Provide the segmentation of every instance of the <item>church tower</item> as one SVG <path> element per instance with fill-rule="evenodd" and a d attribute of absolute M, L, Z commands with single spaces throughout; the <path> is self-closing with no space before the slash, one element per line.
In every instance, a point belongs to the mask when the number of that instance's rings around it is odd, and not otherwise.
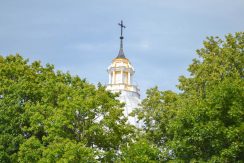
<path fill-rule="evenodd" d="M 128 117 L 128 122 L 131 124 L 136 125 L 134 126 L 139 127 L 141 126 L 137 123 L 137 119 L 128 115 L 133 111 L 133 109 L 137 108 L 139 103 L 140 103 L 140 96 L 138 87 L 135 85 L 133 85 L 133 77 L 135 73 L 135 71 L 132 65 L 129 60 L 125 56 L 123 49 L 123 38 L 124 40 L 123 33 L 123 28 L 125 28 L 124 24 L 123 26 L 123 20 L 119 25 L 121 28 L 120 45 L 120 49 L 117 57 L 113 59 L 111 64 L 110 65 L 107 70 L 109 77 L 109 81 L 106 89 L 112 92 L 120 92 L 119 100 L 125 103 L 124 114 L 124 115 Z"/>

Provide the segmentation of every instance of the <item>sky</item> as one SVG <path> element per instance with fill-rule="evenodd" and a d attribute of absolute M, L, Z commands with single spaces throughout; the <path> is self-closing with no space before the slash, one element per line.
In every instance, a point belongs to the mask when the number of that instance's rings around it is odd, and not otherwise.
<path fill-rule="evenodd" d="M 48 63 L 55 65 L 56 70 L 61 70 L 86 79 L 91 83 L 96 84 L 100 82 L 107 85 L 108 79 L 107 68 L 113 59 L 117 56 L 119 49 L 119 44 L 120 28 L 118 24 L 122 19 L 126 27 L 124 31 L 124 50 L 126 57 L 130 60 L 136 71 L 134 78 L 135 84 L 139 86 L 143 99 L 147 89 L 156 86 L 161 90 L 170 90 L 177 91 L 178 77 L 182 75 L 189 76 L 187 69 L 193 58 L 197 58 L 195 50 L 203 47 L 203 42 L 207 36 L 220 36 L 222 39 L 226 34 L 244 31 L 244 0 L 131 0 L 38 0 L 0 0 L 0 55 L 5 56 L 18 53 L 32 62 L 39 59 L 44 65 Z"/>

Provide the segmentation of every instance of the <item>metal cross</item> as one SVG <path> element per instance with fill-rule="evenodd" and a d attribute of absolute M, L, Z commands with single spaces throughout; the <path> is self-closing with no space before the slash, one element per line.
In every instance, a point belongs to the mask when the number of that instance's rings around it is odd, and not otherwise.
<path fill-rule="evenodd" d="M 123 28 L 127 28 L 123 25 L 123 21 L 121 19 L 121 23 L 118 23 L 118 24 L 121 28 L 121 38 L 123 38 Z"/>

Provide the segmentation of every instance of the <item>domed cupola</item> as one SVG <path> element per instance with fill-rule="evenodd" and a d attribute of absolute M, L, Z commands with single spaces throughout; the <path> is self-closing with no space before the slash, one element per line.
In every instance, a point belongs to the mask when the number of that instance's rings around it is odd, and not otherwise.
<path fill-rule="evenodd" d="M 123 38 L 124 40 L 123 33 L 123 28 L 125 28 L 124 24 L 123 26 L 123 21 L 120 21 L 122 22 L 118 24 L 121 26 L 120 46 L 120 49 L 118 54 L 116 58 L 114 58 L 111 64 L 108 68 L 107 70 L 109 75 L 109 82 L 107 86 L 107 89 L 115 92 L 118 92 L 123 90 L 133 92 L 137 94 L 139 98 L 139 90 L 136 86 L 132 84 L 133 82 L 133 76 L 135 72 L 135 71 L 132 65 L 128 59 L 125 56 L 123 49 Z"/>

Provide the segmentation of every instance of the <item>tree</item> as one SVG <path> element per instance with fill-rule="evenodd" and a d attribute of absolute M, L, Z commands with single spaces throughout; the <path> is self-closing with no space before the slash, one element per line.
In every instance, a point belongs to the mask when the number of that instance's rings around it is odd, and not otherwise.
<path fill-rule="evenodd" d="M 159 91 L 155 88 L 148 91 L 148 96 L 142 103 L 141 110 L 138 109 L 137 114 L 139 118 L 143 120 L 146 125 L 144 131 L 150 140 L 154 140 L 155 143 L 164 153 L 165 160 L 200 161 L 227 162 L 234 162 L 244 160 L 244 106 L 244 72 L 244 32 L 239 32 L 234 35 L 228 34 L 223 41 L 217 37 L 209 37 L 204 43 L 204 48 L 196 51 L 200 59 L 194 59 L 192 64 L 189 67 L 190 77 L 180 76 L 178 88 L 182 91 L 178 94 L 170 93 L 170 96 L 165 96 L 169 91 Z"/>
<path fill-rule="evenodd" d="M 146 133 L 145 137 L 146 136 L 148 140 L 153 142 L 157 145 L 160 146 L 164 145 L 167 140 L 169 136 L 166 132 L 169 121 L 171 119 L 175 116 L 175 107 L 178 96 L 177 94 L 171 91 L 159 91 L 157 87 L 153 87 L 155 88 L 148 89 L 146 93 L 147 97 L 142 101 L 141 106 L 134 111 L 134 115 L 137 115 L 139 120 L 142 120 L 144 124 L 143 129 Z"/>
<path fill-rule="evenodd" d="M 54 72 L 54 65 L 41 66 L 40 62 L 36 61 L 30 64 L 19 55 L 12 56 L 0 57 L 0 96 L 0 162 L 33 162 L 49 160 L 52 162 L 60 161 L 69 162 L 79 162 L 85 159 L 89 159 L 93 163 L 96 157 L 97 160 L 111 160 L 115 157 L 120 145 L 130 140 L 130 137 L 133 133 L 133 127 L 127 124 L 126 119 L 123 115 L 123 105 L 119 101 L 115 99 L 118 95 L 106 91 L 104 86 L 100 85 L 96 87 L 85 80 L 81 80 L 78 76 L 73 77 L 68 73 L 63 73 L 60 71 Z"/>
<path fill-rule="evenodd" d="M 147 163 L 160 162 L 161 160 L 161 153 L 159 149 L 152 143 L 142 137 L 140 138 L 134 142 L 131 142 L 121 148 L 121 154 L 119 158 L 120 159 L 115 162 L 123 162 L 136 163 L 140 162 L 141 163 Z"/>

